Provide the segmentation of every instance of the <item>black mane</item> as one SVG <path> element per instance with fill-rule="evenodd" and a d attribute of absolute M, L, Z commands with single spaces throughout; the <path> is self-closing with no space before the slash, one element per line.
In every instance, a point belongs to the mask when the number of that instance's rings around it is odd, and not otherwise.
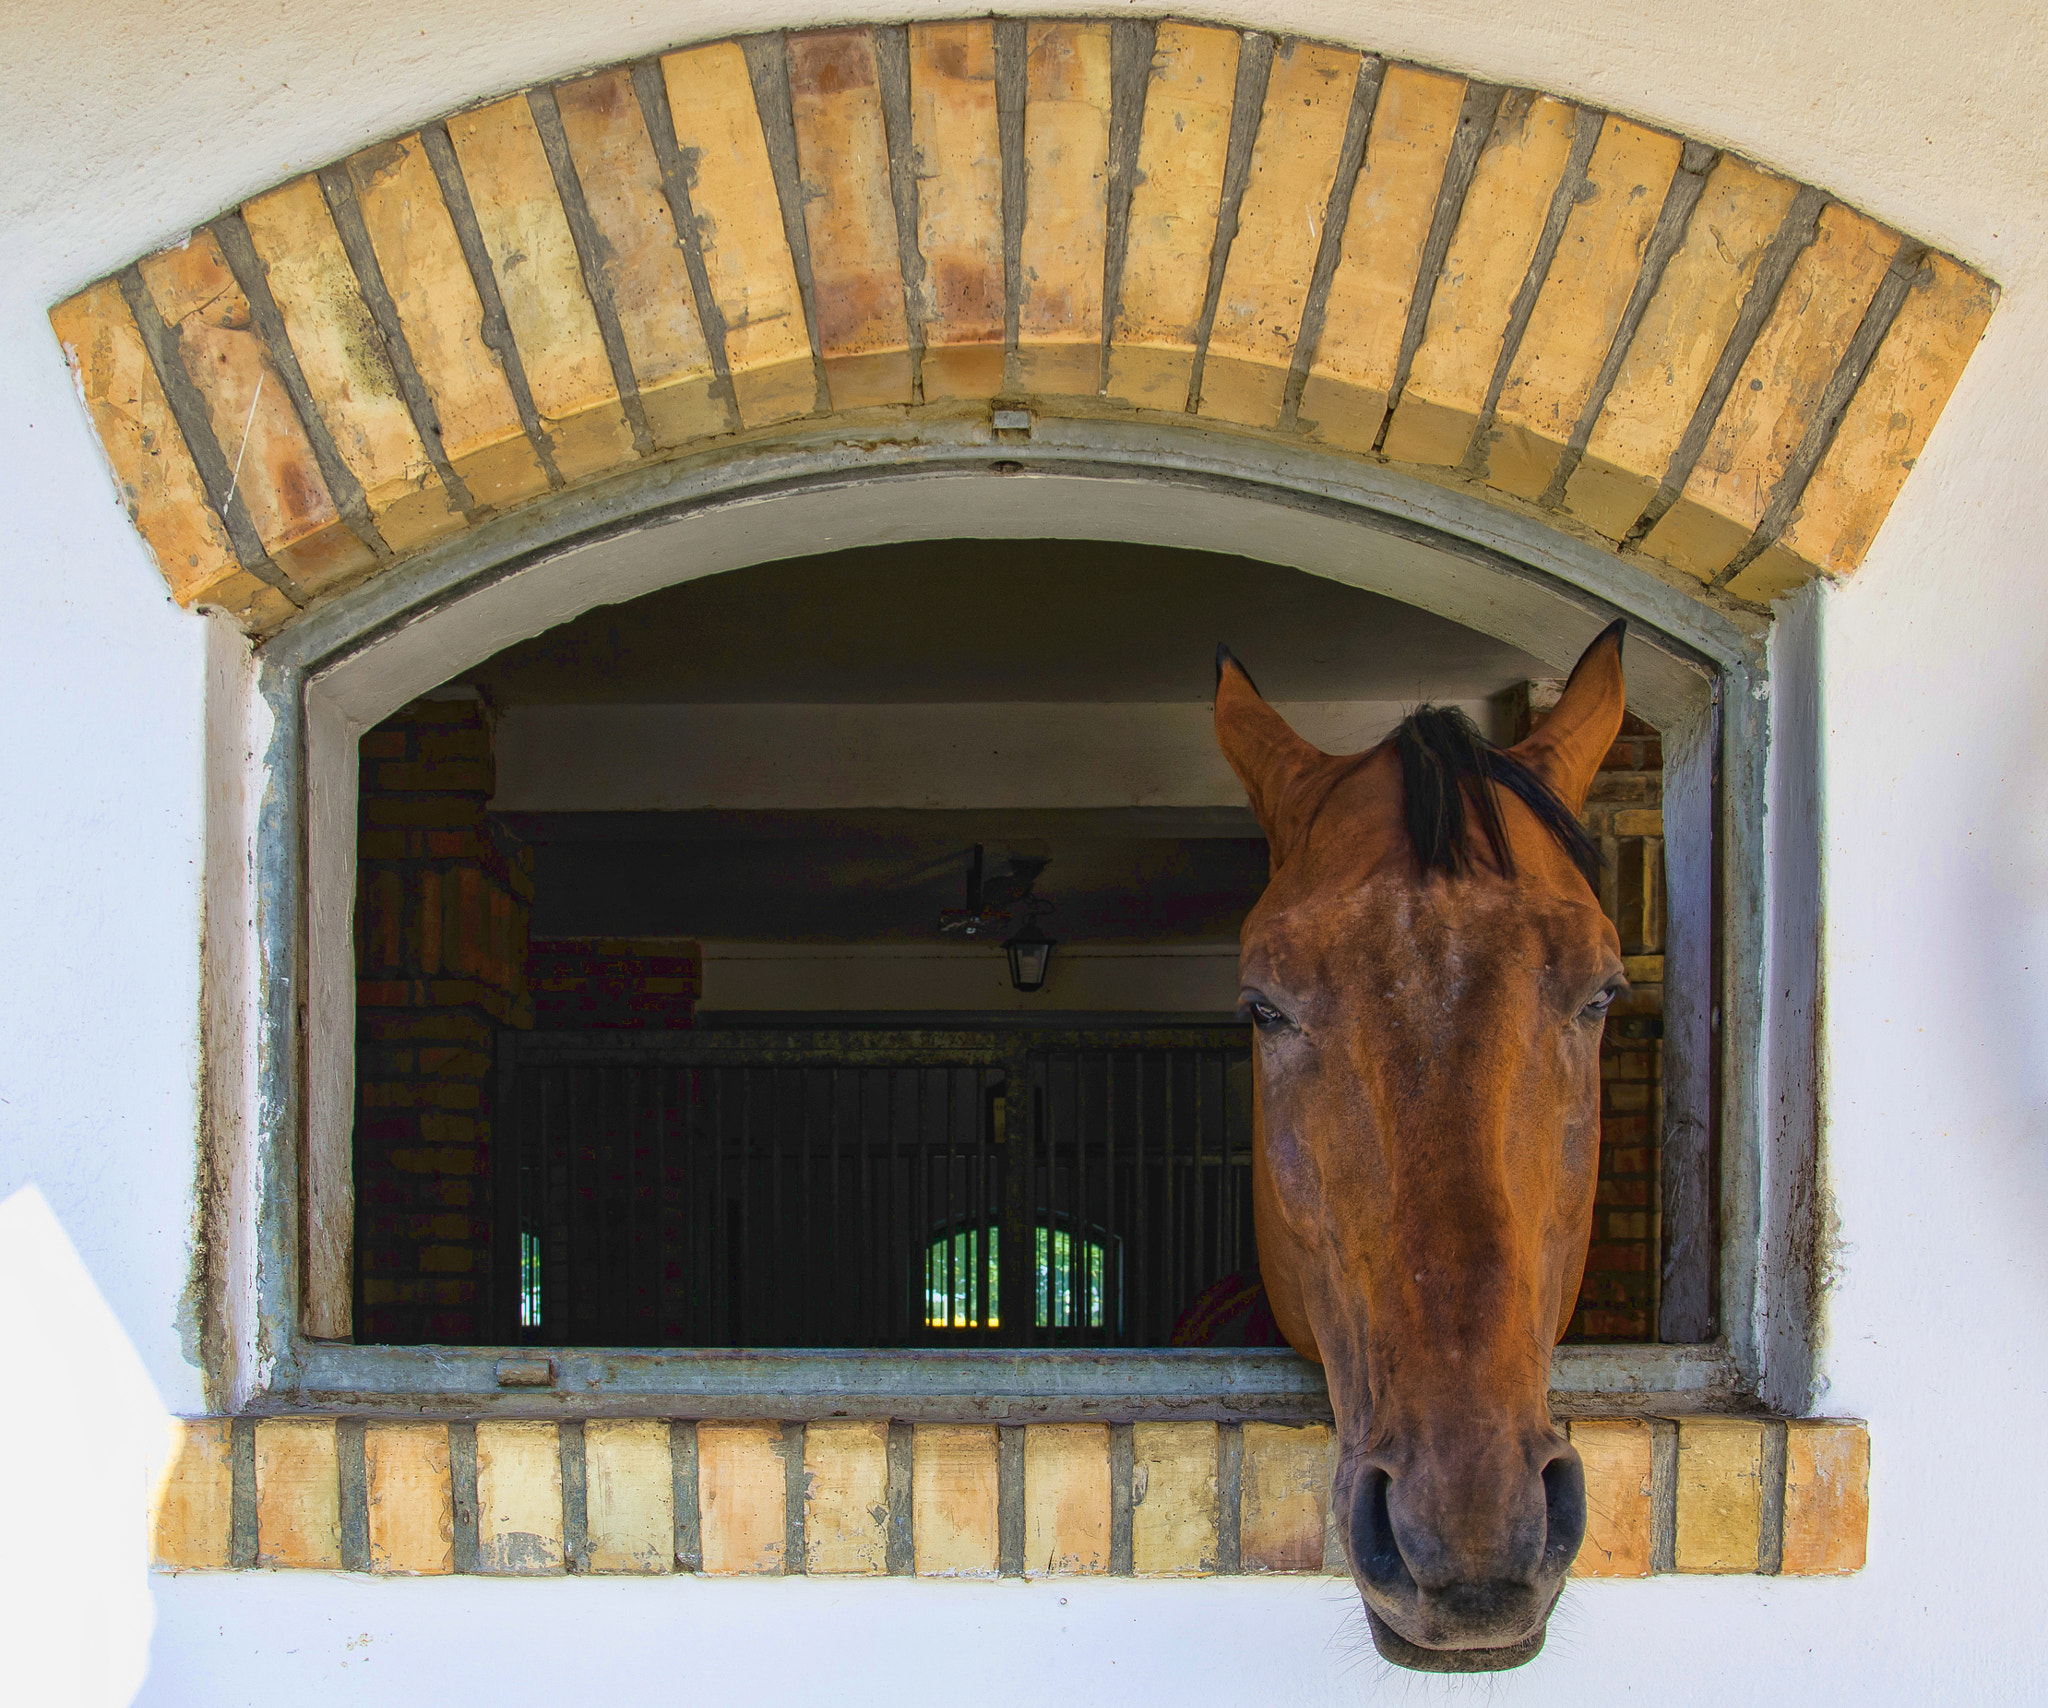
<path fill-rule="evenodd" d="M 1423 705 L 1406 718 L 1393 734 L 1404 778 L 1406 820 L 1411 842 L 1425 872 L 1434 868 L 1458 876 L 1468 868 L 1466 779 L 1477 783 L 1470 796 L 1496 864 L 1504 876 L 1514 878 L 1515 868 L 1495 785 L 1507 789 L 1528 807 L 1596 891 L 1603 861 L 1600 850 L 1559 796 L 1527 766 L 1487 740 L 1464 712 L 1453 707 Z"/>

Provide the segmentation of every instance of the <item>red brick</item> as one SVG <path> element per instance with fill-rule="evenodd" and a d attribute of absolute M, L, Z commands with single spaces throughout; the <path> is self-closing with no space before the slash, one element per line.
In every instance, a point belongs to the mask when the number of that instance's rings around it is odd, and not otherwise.
<path fill-rule="evenodd" d="M 392 1151 L 388 1158 L 388 1166 L 403 1172 L 432 1175 L 472 1175 L 478 1172 L 480 1158 L 474 1150 L 453 1148 Z"/>
<path fill-rule="evenodd" d="M 359 755 L 362 760 L 379 760 L 402 759 L 408 756 L 409 741 L 405 730 L 380 726 L 365 733 L 359 740 Z"/>
<path fill-rule="evenodd" d="M 423 1048 L 417 1052 L 418 1073 L 437 1077 L 481 1080 L 488 1076 L 492 1066 L 492 1057 L 479 1051 L 452 1046 Z"/>
<path fill-rule="evenodd" d="M 368 824 L 384 828 L 452 828 L 473 822 L 482 810 L 479 802 L 465 797 L 442 794 L 397 796 L 373 794 L 362 798 L 361 815 Z"/>
<path fill-rule="evenodd" d="M 488 762 L 494 757 L 490 733 L 481 726 L 452 730 L 422 730 L 415 739 L 418 755 L 425 760 L 473 759 Z"/>
<path fill-rule="evenodd" d="M 489 795 L 494 789 L 491 765 L 474 759 L 451 759 L 447 760 L 389 761 L 376 765 L 367 786 L 381 792 L 424 793 L 445 793 L 453 795 Z M 464 800 L 464 809 L 472 814 L 477 810 L 475 804 Z"/>

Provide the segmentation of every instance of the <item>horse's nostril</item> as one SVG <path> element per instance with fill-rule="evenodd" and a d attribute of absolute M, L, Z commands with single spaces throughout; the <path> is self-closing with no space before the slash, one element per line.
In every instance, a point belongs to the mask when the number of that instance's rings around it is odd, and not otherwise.
<path fill-rule="evenodd" d="M 1582 1464 L 1576 1452 L 1565 1452 L 1550 1461 L 1542 1472 L 1546 1498 L 1546 1535 L 1542 1561 L 1545 1570 L 1561 1573 L 1569 1569 L 1584 1539 L 1586 1516 L 1585 1488 Z"/>
<path fill-rule="evenodd" d="M 1370 1470 L 1357 1490 L 1352 1519 L 1352 1554 L 1358 1573 L 1374 1588 L 1389 1594 L 1413 1593 L 1417 1587 L 1395 1537 L 1389 1506 L 1390 1479 L 1383 1470 Z"/>

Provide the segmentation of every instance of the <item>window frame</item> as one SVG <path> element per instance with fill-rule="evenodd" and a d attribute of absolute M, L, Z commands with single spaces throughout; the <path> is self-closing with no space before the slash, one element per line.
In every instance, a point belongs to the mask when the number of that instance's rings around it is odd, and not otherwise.
<path fill-rule="evenodd" d="M 697 574 L 793 555 L 789 531 L 834 522 L 808 549 L 969 533 L 1130 539 L 1221 549 L 1207 513 L 1267 518 L 1254 555 L 1373 587 L 1557 658 L 1617 614 L 1631 619 L 1631 672 L 1680 715 L 1659 717 L 1667 751 L 1667 847 L 1690 834 L 1710 843 L 1711 926 L 1694 942 L 1695 1052 L 1719 1242 L 1704 1263 L 1716 1333 L 1701 1344 L 1559 1346 L 1552 1395 L 1560 1414 L 1806 1405 L 1815 1329 L 1811 1191 L 1765 1205 L 1764 1182 L 1817 1179 L 1808 966 L 1817 965 L 1818 839 L 1796 809 L 1817 770 L 1818 721 L 1799 694 L 1773 772 L 1773 665 L 1811 681 L 1813 627 L 1708 602 L 1554 526 L 1384 466 L 1195 429 L 1117 421 L 1044 421 L 993 465 L 985 423 L 927 423 L 895 441 L 818 431 L 766 447 L 645 468 L 495 520 L 313 610 L 253 652 L 216 622 L 210 656 L 204 1123 L 206 1375 L 217 1400 L 235 1410 L 401 1409 L 420 1416 L 648 1414 L 801 1419 L 851 1415 L 1017 1421 L 1096 1417 L 1328 1418 L 1321 1372 L 1285 1351 L 793 1353 L 550 1351 L 546 1386 L 532 1387 L 531 1349 L 357 1346 L 335 1336 L 314 1295 L 347 1275 L 347 1120 L 353 1097 L 353 976 L 346 946 L 353 886 L 356 733 L 426 687 L 523 635 L 675 580 L 672 524 L 709 537 Z M 1048 505 L 1018 470 L 1072 483 L 1082 502 Z M 984 508 L 963 528 L 957 493 L 934 483 L 967 482 Z M 600 587 L 586 570 L 605 551 L 617 571 Z M 451 612 L 464 622 L 462 657 L 446 645 Z M 1780 806 L 1776 838 L 1766 838 L 1765 805 Z"/>

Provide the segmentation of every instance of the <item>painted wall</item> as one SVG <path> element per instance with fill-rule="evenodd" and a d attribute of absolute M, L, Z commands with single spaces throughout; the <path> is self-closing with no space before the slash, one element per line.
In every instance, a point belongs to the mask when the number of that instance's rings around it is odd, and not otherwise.
<path fill-rule="evenodd" d="M 174 611 L 117 506 L 43 315 L 50 302 L 248 192 L 473 96 L 680 40 L 826 16 L 792 0 L 594 0 L 485 9 L 457 0 L 364 0 L 353 8 L 83 0 L 0 19 L 0 106 L 11 116 L 0 183 L 0 557 L 8 596 L 0 649 L 8 833 L 0 842 L 0 1326 L 5 1326 L 0 1675 L 10 1699 L 59 1702 L 379 1701 L 480 1685 L 513 1702 L 577 1691 L 1044 1701 L 1048 1680 L 1067 1700 L 1429 1700 L 1461 1691 L 1385 1675 L 1334 1587 L 1286 1582 L 961 1588 L 650 1582 L 372 1584 L 306 1576 L 146 1579 L 139 1562 L 139 1463 L 156 1407 L 197 1408 L 184 1302 L 193 1227 L 202 833 L 202 622 Z M 2048 31 L 2023 0 L 1732 0 L 1720 7 L 1424 0 L 1386 10 L 1340 0 L 1245 0 L 1186 12 L 1291 28 L 1594 100 L 1738 148 L 1951 248 L 2005 287 L 1990 333 L 1862 573 L 1810 615 L 1826 744 L 1823 1089 L 1833 1216 L 1825 1406 L 1870 1419 L 1876 1444 L 1870 1569 L 1843 1583 L 1676 1579 L 1575 1589 L 1543 1661 L 1485 1690 L 1493 1702 L 1563 1702 L 1636 1691 L 1663 1701 L 2015 1701 L 2047 1697 L 2035 1579 L 2048 1502 L 2036 1463 L 2048 1338 L 2048 1044 L 2035 995 L 2048 973 L 2042 882 L 2048 800 L 2030 707 L 2048 689 L 2047 494 L 2048 143 L 2032 122 Z M 985 4 L 840 2 L 831 17 L 971 14 Z"/>

